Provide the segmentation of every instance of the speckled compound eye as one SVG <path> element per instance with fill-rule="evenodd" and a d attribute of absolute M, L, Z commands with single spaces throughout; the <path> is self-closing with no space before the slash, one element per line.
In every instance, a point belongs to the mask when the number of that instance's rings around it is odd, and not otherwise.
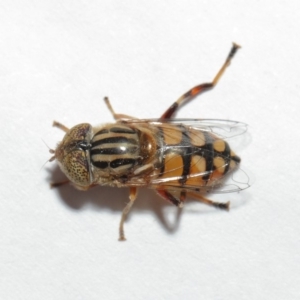
<path fill-rule="evenodd" d="M 92 132 L 92 128 L 90 124 L 83 123 L 85 124 L 80 124 L 70 129 L 66 134 L 62 142 L 60 143 L 55 151 L 55 155 L 61 169 L 73 184 L 80 186 L 85 187 L 90 185 L 92 181 L 90 169 L 90 158 L 89 154 L 90 142 Z"/>
<path fill-rule="evenodd" d="M 81 186 L 86 186 L 90 185 L 90 176 L 89 163 L 89 159 L 86 154 L 86 151 L 82 150 L 74 150 L 65 156 L 62 162 L 62 165 L 64 169 L 64 172 L 66 175 L 72 182 Z"/>

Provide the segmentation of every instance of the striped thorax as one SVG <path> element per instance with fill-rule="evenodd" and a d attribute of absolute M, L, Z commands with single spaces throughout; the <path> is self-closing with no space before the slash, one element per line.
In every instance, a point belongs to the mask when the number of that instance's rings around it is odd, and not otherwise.
<path fill-rule="evenodd" d="M 91 147 L 90 151 L 91 157 L 91 162 L 94 167 L 102 170 L 104 174 L 110 175 L 120 176 L 127 173 L 129 171 L 141 161 L 140 152 L 139 131 L 128 126 L 112 124 L 113 125 L 108 125 L 102 128 L 95 133 L 91 141 Z"/>

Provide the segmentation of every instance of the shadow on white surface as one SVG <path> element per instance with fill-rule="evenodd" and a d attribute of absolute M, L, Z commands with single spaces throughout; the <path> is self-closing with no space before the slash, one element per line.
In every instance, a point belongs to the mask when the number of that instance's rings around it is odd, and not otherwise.
<path fill-rule="evenodd" d="M 107 210 L 121 213 L 128 201 L 128 189 L 124 188 L 115 188 L 104 186 L 98 186 L 86 191 L 81 191 L 76 189 L 70 184 L 65 184 L 59 187 L 53 188 L 53 191 L 57 194 L 59 199 L 68 207 L 74 210 L 81 211 L 86 205 L 91 204 L 94 209 Z M 205 214 L 218 213 L 222 214 L 227 213 L 195 201 L 187 201 L 183 209 L 179 209 L 161 198 L 153 190 L 145 188 L 140 188 L 138 198 L 132 210 L 141 212 L 148 211 L 152 212 L 160 223 L 166 232 L 172 234 L 176 233 L 180 225 L 182 213 Z M 226 199 L 230 200 L 230 209 L 236 209 L 245 205 L 250 201 L 251 193 L 244 192 L 240 193 L 234 193 L 226 194 Z M 45 168 L 49 175 L 45 178 L 49 183 L 54 182 L 60 182 L 65 180 L 64 176 L 57 165 L 53 168 Z M 219 201 L 224 201 L 224 194 L 209 194 L 210 198 Z M 129 219 L 133 212 L 132 212 L 128 216 Z"/>

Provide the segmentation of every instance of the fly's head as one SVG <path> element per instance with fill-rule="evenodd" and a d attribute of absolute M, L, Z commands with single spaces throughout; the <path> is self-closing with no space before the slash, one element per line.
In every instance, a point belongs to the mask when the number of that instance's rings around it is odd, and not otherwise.
<path fill-rule="evenodd" d="M 50 153 L 54 153 L 54 156 L 50 158 L 50 162 L 56 159 L 62 171 L 74 185 L 82 188 L 87 187 L 92 184 L 92 173 L 90 161 L 90 155 L 89 151 L 91 146 L 90 142 L 92 135 L 92 125 L 85 123 L 74 126 L 74 127 L 68 130 L 63 139 L 58 145 L 55 150 L 50 150 Z"/>

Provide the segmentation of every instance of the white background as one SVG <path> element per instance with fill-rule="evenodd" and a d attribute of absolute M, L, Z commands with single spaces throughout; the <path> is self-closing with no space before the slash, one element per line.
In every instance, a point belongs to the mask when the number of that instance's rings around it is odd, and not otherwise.
<path fill-rule="evenodd" d="M 0 1 L 0 102 L 1 147 L 0 252 L 0 299 L 261 299 L 300 299 L 300 265 L 299 132 L 300 44 L 300 1 L 240 1 L 236 0 L 184 1 L 32 1 Z M 192 86 L 212 79 L 228 54 L 232 40 L 243 45 L 216 88 L 188 104 L 179 112 L 178 117 L 235 119 L 249 123 L 250 142 L 240 152 L 244 164 L 255 176 L 255 185 L 242 193 L 243 203 L 228 213 L 206 209 L 202 204 L 188 203 L 176 222 L 177 209 L 161 200 L 150 190 L 142 190 L 125 226 L 128 242 L 117 242 L 120 214 L 129 197 L 126 189 L 96 188 L 88 192 L 78 192 L 70 186 L 49 190 L 49 182 L 64 179 L 54 162 L 43 165 L 50 157 L 45 143 L 53 149 L 64 133 L 50 126 L 55 119 L 70 127 L 84 121 L 97 124 L 113 121 L 102 100 L 104 96 L 109 96 L 116 111 L 142 118 L 158 118 L 169 105 Z M 232 195 L 224 193 L 222 200 L 230 200 Z"/>

